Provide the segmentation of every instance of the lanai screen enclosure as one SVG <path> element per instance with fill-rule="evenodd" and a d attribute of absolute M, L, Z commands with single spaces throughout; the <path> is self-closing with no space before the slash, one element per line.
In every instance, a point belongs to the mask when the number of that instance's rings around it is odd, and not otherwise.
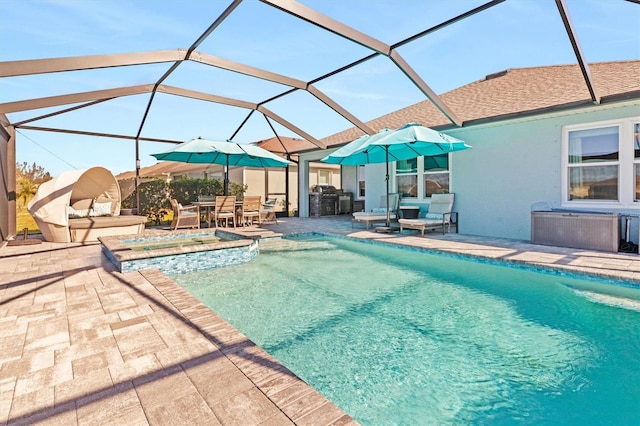
<path fill-rule="evenodd" d="M 298 136 L 322 149 L 329 147 L 322 137 L 352 127 L 369 136 L 379 130 L 366 124 L 371 118 L 428 98 L 452 127 L 465 125 L 437 93 L 452 89 L 443 85 L 443 75 L 472 70 L 457 85 L 514 65 L 512 55 L 497 54 L 497 47 L 517 34 L 528 33 L 519 52 L 526 58 L 533 57 L 538 37 L 553 37 L 562 51 L 552 58 L 546 50 L 534 65 L 554 63 L 578 63 L 584 84 L 593 103 L 601 102 L 579 37 L 580 27 L 590 42 L 589 26 L 581 22 L 582 2 L 566 0 L 524 3 L 518 0 L 451 2 L 394 2 L 391 10 L 366 2 L 327 2 L 283 0 L 241 1 L 227 2 L 133 3 L 132 7 L 143 5 L 148 17 L 131 23 L 126 6 L 102 1 L 91 14 L 83 13 L 84 2 L 71 3 L 56 16 L 41 4 L 37 13 L 28 12 L 29 2 L 3 2 L 0 6 L 5 22 L 0 37 L 8 41 L 0 54 L 0 101 L 2 182 L 5 189 L 0 195 L 1 237 L 15 235 L 15 179 L 16 137 L 39 144 L 40 136 L 47 140 L 48 155 L 56 154 L 56 144 L 80 139 L 81 148 L 94 163 L 130 156 L 137 172 L 150 153 L 162 151 L 161 144 L 177 144 L 198 134 L 214 139 L 246 143 L 271 137 Z M 638 13 L 636 0 L 608 1 L 603 13 L 613 11 L 621 19 Z M 363 71 L 374 69 L 394 73 L 393 85 L 373 80 L 369 87 L 361 87 Z M 438 52 L 455 52 L 458 60 L 482 49 L 482 61 L 451 67 L 451 60 Z M 23 45 L 21 33 L 38 28 L 45 50 L 40 52 L 37 45 Z M 620 22 L 603 18 L 597 40 L 614 35 Z M 541 34 L 538 26 L 524 24 L 530 20 L 529 6 L 545 16 L 545 33 Z M 91 37 L 76 36 L 78 26 L 89 27 Z M 493 40 L 476 41 L 490 29 L 495 32 Z M 388 21 L 402 18 L 403 26 L 389 26 Z M 348 86 L 355 96 L 333 89 Z M 252 29 L 253 39 L 242 39 Z M 221 119 L 223 109 L 233 113 Z M 331 141 L 334 147 L 349 141 Z M 379 103 L 372 99 L 384 94 Z"/>

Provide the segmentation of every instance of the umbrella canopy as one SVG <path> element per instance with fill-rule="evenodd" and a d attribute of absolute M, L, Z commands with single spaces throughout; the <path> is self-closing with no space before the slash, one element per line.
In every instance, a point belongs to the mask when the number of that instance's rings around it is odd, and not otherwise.
<path fill-rule="evenodd" d="M 392 132 L 389 128 L 385 128 L 373 135 L 364 135 L 347 144 L 320 160 L 325 163 L 345 165 L 356 165 L 371 164 L 377 162 L 383 162 L 386 160 L 378 161 L 372 161 L 366 149 L 372 142 L 378 140 Z"/>
<path fill-rule="evenodd" d="M 334 164 L 349 165 L 358 165 L 380 163 L 386 163 L 387 215 L 386 226 L 390 226 L 389 197 L 389 161 L 407 160 L 423 156 L 434 156 L 469 148 L 471 147 L 460 140 L 416 123 L 409 123 L 404 126 L 393 131 L 385 129 L 371 136 L 363 136 L 337 150 L 332 154 L 322 159 L 321 161 Z"/>
<path fill-rule="evenodd" d="M 264 168 L 275 167 L 286 167 L 292 163 L 266 150 L 254 145 L 243 145 L 230 141 L 214 141 L 198 138 L 183 143 L 162 152 L 151 155 L 160 160 L 176 161 L 186 163 L 217 164 L 226 166 L 224 184 L 225 196 L 228 192 L 228 166 Z"/>

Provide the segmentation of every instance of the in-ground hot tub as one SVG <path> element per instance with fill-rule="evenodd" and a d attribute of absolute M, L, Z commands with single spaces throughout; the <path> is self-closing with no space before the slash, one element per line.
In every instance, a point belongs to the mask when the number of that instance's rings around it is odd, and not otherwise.
<path fill-rule="evenodd" d="M 237 235 L 217 230 L 201 230 L 197 231 L 182 231 L 166 235 L 160 235 L 147 233 L 133 237 L 129 236 L 99 237 L 104 254 L 118 267 L 119 272 L 131 272 L 143 269 L 157 269 L 167 274 L 177 274 L 249 262 L 259 254 L 258 239 L 241 238 Z"/>

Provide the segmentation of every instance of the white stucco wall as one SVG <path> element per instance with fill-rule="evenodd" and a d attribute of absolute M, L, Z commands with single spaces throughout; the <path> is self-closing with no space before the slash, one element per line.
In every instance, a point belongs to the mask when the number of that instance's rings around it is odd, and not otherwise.
<path fill-rule="evenodd" d="M 353 193 L 355 198 L 357 193 L 357 166 L 343 166 L 341 172 L 341 183 L 342 183 L 341 187 L 344 191 Z"/>
<path fill-rule="evenodd" d="M 451 161 L 451 189 L 456 195 L 455 208 L 460 214 L 460 231 L 467 234 L 523 239 L 530 239 L 530 205 L 538 201 L 559 202 L 561 179 L 561 132 L 559 123 L 542 120 L 500 126 L 470 129 L 463 132 L 455 132 L 455 136 L 464 140 L 474 148 L 453 154 Z"/>

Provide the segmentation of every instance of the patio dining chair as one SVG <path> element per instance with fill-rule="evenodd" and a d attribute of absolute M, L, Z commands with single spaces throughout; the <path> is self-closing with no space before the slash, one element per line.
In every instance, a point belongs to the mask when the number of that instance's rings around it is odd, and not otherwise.
<path fill-rule="evenodd" d="M 210 228 L 210 223 L 214 216 L 215 201 L 216 197 L 215 195 L 198 195 L 198 200 L 197 202 L 199 206 L 203 207 L 203 211 L 201 211 L 201 214 L 204 213 L 204 218 Z"/>
<path fill-rule="evenodd" d="M 225 220 L 225 227 L 229 227 L 229 219 L 232 219 L 234 230 L 236 227 L 236 196 L 216 196 L 215 204 L 215 209 L 213 213 L 215 226 L 217 228 L 221 220 Z"/>
<path fill-rule="evenodd" d="M 173 230 L 185 228 L 198 229 L 200 228 L 200 221 L 199 206 L 183 206 L 173 198 L 169 200 L 173 210 L 173 219 L 171 225 L 171 229 Z"/>
<path fill-rule="evenodd" d="M 263 205 L 260 211 L 261 219 L 261 223 L 273 223 L 278 224 L 275 210 L 275 206 L 277 202 L 277 199 L 267 199 Z"/>
<path fill-rule="evenodd" d="M 261 196 L 247 196 L 245 195 L 243 199 L 242 212 L 242 224 L 253 225 L 255 219 L 257 219 L 259 226 L 261 223 L 260 211 L 261 203 Z"/>

